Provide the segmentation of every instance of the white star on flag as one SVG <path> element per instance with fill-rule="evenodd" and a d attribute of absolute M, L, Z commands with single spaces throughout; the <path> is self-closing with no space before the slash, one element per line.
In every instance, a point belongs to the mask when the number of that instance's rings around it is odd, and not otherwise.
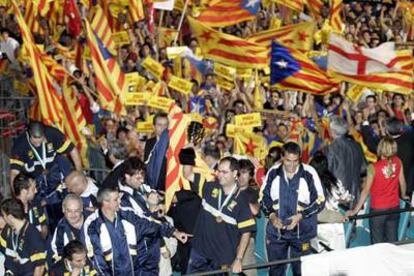
<path fill-rule="evenodd" d="M 288 62 L 287 62 L 282 59 L 282 60 L 275 62 L 275 64 L 276 64 L 282 69 L 283 69 L 287 68 L 288 64 Z"/>
<path fill-rule="evenodd" d="M 246 6 L 247 7 L 254 7 L 256 4 L 257 2 L 258 4 L 259 0 L 249 0 Z"/>

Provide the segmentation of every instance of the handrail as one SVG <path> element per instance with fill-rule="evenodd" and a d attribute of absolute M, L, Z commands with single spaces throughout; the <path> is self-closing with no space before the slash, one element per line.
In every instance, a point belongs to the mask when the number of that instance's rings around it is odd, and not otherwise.
<path fill-rule="evenodd" d="M 276 265 L 280 265 L 298 261 L 302 261 L 301 260 L 300 256 L 296 258 L 289 258 L 287 259 L 274 261 L 260 264 L 252 264 L 241 267 L 243 271 L 247 270 L 264 268 Z M 189 274 L 185 274 L 185 275 L 190 276 L 200 276 L 218 274 L 228 273 L 229 275 L 233 274 L 231 272 L 231 268 L 227 268 L 227 269 L 218 270 L 202 272 Z M 410 240 L 398 241 L 391 244 L 400 245 L 409 244 L 414 243 L 414 239 L 408 239 Z"/>
<path fill-rule="evenodd" d="M 386 215 L 397 214 L 401 213 L 414 211 L 414 208 L 412 207 L 405 207 L 407 208 L 402 208 L 398 209 L 381 211 L 372 212 L 367 214 L 356 215 L 352 216 L 349 217 L 349 220 L 356 220 L 363 219 L 380 216 Z"/>

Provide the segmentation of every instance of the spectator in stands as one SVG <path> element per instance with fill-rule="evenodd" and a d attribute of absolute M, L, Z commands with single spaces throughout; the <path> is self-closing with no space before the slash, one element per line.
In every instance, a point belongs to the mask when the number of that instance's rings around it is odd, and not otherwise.
<path fill-rule="evenodd" d="M 144 162 L 147 163 L 152 151 L 159 140 L 163 131 L 168 128 L 169 122 L 167 113 L 160 112 L 155 115 L 153 119 L 154 133 L 154 137 L 147 140 L 145 145 L 144 154 Z M 159 173 L 158 183 L 148 183 L 152 188 L 163 191 L 165 190 L 166 165 L 166 158 L 164 158 L 160 169 L 160 175 Z"/>
<path fill-rule="evenodd" d="M 371 195 L 370 204 L 370 209 L 372 212 L 399 209 L 400 203 L 400 195 L 403 200 L 409 200 L 410 198 L 406 193 L 406 182 L 404 176 L 404 171 L 401 160 L 396 156 L 397 150 L 397 143 L 390 137 L 385 137 L 379 142 L 377 153 L 379 160 L 368 168 L 368 175 L 359 200 L 353 209 L 347 212 L 347 216 L 353 216 L 359 212 L 368 196 Z M 398 231 L 400 214 L 389 214 L 370 218 L 370 223 L 371 243 L 394 242 L 398 240 Z"/>
<path fill-rule="evenodd" d="M 360 145 L 347 136 L 348 130 L 348 124 L 341 118 L 336 116 L 330 117 L 329 132 L 333 140 L 334 141 L 323 150 L 328 159 L 329 171 L 331 171 L 336 178 L 342 182 L 346 190 L 348 190 L 354 198 L 355 201 L 358 200 L 361 186 L 361 176 L 366 170 L 366 160 Z"/>

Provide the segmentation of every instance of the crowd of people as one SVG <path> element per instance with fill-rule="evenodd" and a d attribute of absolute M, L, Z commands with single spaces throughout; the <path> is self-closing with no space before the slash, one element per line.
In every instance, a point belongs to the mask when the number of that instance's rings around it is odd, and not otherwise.
<path fill-rule="evenodd" d="M 172 161 L 179 163 L 180 188 L 169 199 L 166 193 L 172 160 L 167 155 L 166 137 L 172 130 L 172 115 L 144 104 L 126 106 L 126 114 L 117 114 L 103 108 L 90 60 L 82 56 L 85 62 L 77 60 L 79 48 L 88 48 L 81 22 L 79 35 L 69 12 L 62 11 L 61 22 L 55 22 L 40 14 L 36 15 L 38 29 L 33 34 L 35 42 L 66 69 L 72 80 L 71 87 L 76 94 L 86 125 L 80 132 L 87 144 L 87 153 L 79 150 L 78 141 L 71 140 L 58 125 L 48 125 L 37 120 L 28 120 L 27 129 L 14 140 L 10 156 L 10 181 L 1 187 L 0 252 L 4 255 L 4 275 L 137 275 L 171 275 L 175 271 L 183 274 L 211 270 L 228 269 L 240 274 L 244 265 L 256 263 L 255 246 L 256 221 L 261 215 L 266 217 L 266 248 L 268 261 L 298 257 L 327 249 L 345 249 L 343 223 L 363 210 L 370 195 L 369 211 L 398 210 L 401 200 L 411 201 L 414 185 L 414 97 L 389 91 L 378 91 L 365 87 L 358 98 L 349 96 L 350 84 L 343 82 L 337 91 L 324 95 L 281 90 L 271 86 L 264 70 L 246 77 L 234 75 L 231 88 L 220 85 L 219 78 L 211 67 L 202 76 L 185 57 L 170 59 L 166 52 L 168 46 L 187 46 L 195 56 L 202 57 L 202 51 L 185 18 L 181 26 L 182 10 L 150 11 L 148 3 L 144 3 L 145 20 L 131 23 L 127 4 L 120 1 L 103 1 L 117 6 L 107 9 L 113 33 L 127 30 L 129 43 L 117 47 L 116 59 L 123 73 L 138 73 L 143 80 L 136 89 L 172 99 L 183 112 L 192 116 L 186 127 L 186 142 L 179 145 L 179 156 Z M 343 37 L 361 47 L 374 48 L 387 41 L 394 41 L 401 50 L 412 35 L 398 3 L 358 1 L 344 1 L 341 13 L 344 24 Z M 10 97 L 20 93 L 37 94 L 18 90 L 33 78 L 33 70 L 23 56 L 24 46 L 16 17 L 8 2 L 0 1 L 1 87 Z M 255 19 L 222 28 L 223 32 L 244 38 L 261 31 L 309 20 L 312 11 L 297 13 L 271 1 L 263 1 Z M 249 131 L 265 140 L 265 157 L 248 150 L 240 151 L 229 130 L 237 115 L 260 113 L 261 124 Z M 399 214 L 370 218 L 371 243 L 397 241 Z M 169 73 L 192 82 L 191 92 L 187 95 L 166 86 Z M 149 56 L 164 66 L 163 78 L 159 80 L 140 64 Z M 91 19 L 96 1 L 77 1 L 77 10 L 83 19 Z M 321 16 L 314 19 L 321 30 L 326 23 L 331 1 L 323 1 Z M 196 17 L 205 3 L 190 2 L 185 12 Z M 269 275 L 284 275 L 286 265 L 270 266 Z M 139 131 L 136 124 L 150 121 L 151 131 Z M 176 45 L 166 30 L 176 30 L 181 28 Z M 315 40 L 314 50 L 327 50 L 324 42 Z M 294 276 L 301 274 L 300 262 L 291 265 Z M 247 275 L 257 275 L 257 270 L 242 271 Z M 152 164 L 158 152 L 164 157 Z M 22 13 L 29 6 L 19 2 Z"/>

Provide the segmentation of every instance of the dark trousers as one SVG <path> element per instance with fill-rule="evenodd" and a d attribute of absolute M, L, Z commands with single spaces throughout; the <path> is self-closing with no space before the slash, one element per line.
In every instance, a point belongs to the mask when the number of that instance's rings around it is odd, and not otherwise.
<path fill-rule="evenodd" d="M 190 258 L 187 269 L 187 274 L 201 272 L 217 270 L 221 269 L 220 265 L 217 264 L 213 262 L 213 260 L 208 259 L 199 253 L 193 248 L 192 247 L 190 255 Z M 227 275 L 223 273 L 224 274 L 214 274 L 217 275 Z"/>
<path fill-rule="evenodd" d="M 309 241 L 295 240 L 276 239 L 272 238 L 267 241 L 266 249 L 267 251 L 268 261 L 270 262 L 278 260 L 283 260 L 288 258 L 288 252 L 290 248 L 290 254 L 289 258 L 294 258 L 310 254 L 311 252 L 310 243 Z M 274 276 L 280 276 L 285 275 L 287 265 L 286 264 L 282 265 L 278 265 L 270 267 L 269 275 Z M 299 261 L 291 263 L 293 275 L 301 275 L 301 263 Z"/>
<path fill-rule="evenodd" d="M 386 242 L 394 242 L 398 240 L 398 231 L 400 216 L 400 214 L 392 214 L 388 215 L 373 217 L 369 219 L 369 223 L 371 236 L 371 244 Z M 386 209 L 371 209 L 371 212 L 375 212 L 382 211 L 399 209 L 399 206 L 394 208 Z"/>

